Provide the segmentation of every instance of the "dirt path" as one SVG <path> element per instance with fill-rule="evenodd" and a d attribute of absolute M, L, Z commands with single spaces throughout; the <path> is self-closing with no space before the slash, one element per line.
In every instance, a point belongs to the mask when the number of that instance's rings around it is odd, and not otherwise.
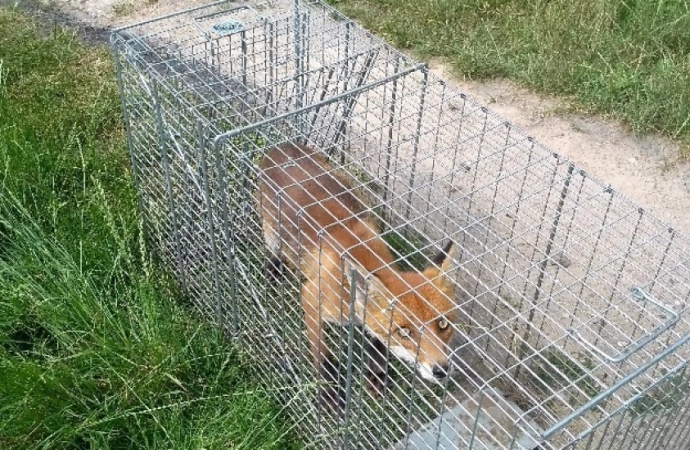
<path fill-rule="evenodd" d="M 476 98 L 559 153 L 566 156 L 634 201 L 685 234 L 690 234 L 690 163 L 678 161 L 678 146 L 668 139 L 652 136 L 635 136 L 620 125 L 597 117 L 559 113 L 560 99 L 537 95 L 506 81 L 477 82 L 460 80 L 452 76 L 447 68 L 441 62 L 434 62 L 430 65 L 436 73 L 453 82 L 463 91 Z M 208 0 L 55 0 L 51 4 L 58 10 L 92 27 L 108 28 L 133 22 L 209 2 Z"/>
<path fill-rule="evenodd" d="M 473 96 L 559 153 L 566 156 L 634 201 L 685 234 L 690 234 L 690 163 L 680 161 L 678 147 L 673 141 L 656 136 L 641 136 L 632 134 L 619 124 L 596 117 L 557 113 L 562 102 L 555 98 L 537 95 L 508 81 L 501 80 L 486 82 L 463 81 L 452 77 L 448 68 L 441 63 L 435 62 L 430 65 L 436 73 L 447 79 L 452 79 L 461 90 Z"/>

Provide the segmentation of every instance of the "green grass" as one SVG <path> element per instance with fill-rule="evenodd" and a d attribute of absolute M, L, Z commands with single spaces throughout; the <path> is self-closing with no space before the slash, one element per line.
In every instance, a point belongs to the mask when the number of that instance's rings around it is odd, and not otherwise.
<path fill-rule="evenodd" d="M 0 449 L 162 448 L 169 449 L 295 449 L 294 438 L 270 392 L 257 388 L 253 360 L 237 350 L 211 326 L 196 318 L 168 277 L 152 262 L 143 245 L 111 60 L 107 50 L 84 47 L 72 33 L 49 26 L 45 28 L 16 11 L 0 9 Z"/>
<path fill-rule="evenodd" d="M 558 349 L 548 349 L 539 359 L 539 363 L 535 369 L 535 374 L 542 381 L 535 383 L 542 391 L 548 385 L 547 391 L 562 392 L 571 404 L 576 405 L 588 400 L 599 393 L 599 388 L 596 381 L 590 373 L 594 366 L 590 357 L 586 355 L 579 355 L 571 356 Z M 584 399 L 580 393 L 580 391 L 584 394 Z"/>
<path fill-rule="evenodd" d="M 395 259 L 402 270 L 412 270 L 423 271 L 429 264 L 429 258 L 434 256 L 425 254 L 422 250 L 425 246 L 425 241 L 422 236 L 410 231 L 406 232 L 402 232 L 395 230 L 389 230 L 382 237 L 391 250 Z"/>
<path fill-rule="evenodd" d="M 690 384 L 684 376 L 684 373 L 668 376 L 665 370 L 661 370 L 661 374 L 664 378 L 657 388 L 647 392 L 642 395 L 633 402 L 630 407 L 630 412 L 633 418 L 645 415 L 659 414 L 662 410 L 671 410 L 678 407 L 681 402 L 685 399 L 690 391 Z"/>
<path fill-rule="evenodd" d="M 444 57 L 458 73 L 477 79 L 506 77 L 543 93 L 567 96 L 578 110 L 598 113 L 625 121 L 635 132 L 658 132 L 678 140 L 686 151 L 690 146 L 690 3 L 685 0 L 432 0 L 330 0 L 331 4 L 400 48 L 409 49 L 423 57 Z"/>

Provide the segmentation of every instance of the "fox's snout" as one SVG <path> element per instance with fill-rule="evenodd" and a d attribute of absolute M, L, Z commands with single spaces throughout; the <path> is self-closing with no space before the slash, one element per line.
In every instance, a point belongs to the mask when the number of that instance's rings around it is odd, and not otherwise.
<path fill-rule="evenodd" d="M 403 361 L 412 365 L 423 379 L 430 381 L 439 381 L 444 379 L 450 372 L 450 365 L 449 349 L 446 343 L 436 343 L 432 346 L 433 350 L 421 343 L 417 344 L 419 348 L 408 348 L 408 346 L 397 343 L 390 347 L 391 353 Z"/>
<path fill-rule="evenodd" d="M 432 374 L 435 378 L 440 379 L 441 379 L 445 378 L 448 373 L 449 369 L 449 367 L 448 363 L 446 363 L 442 365 L 434 365 L 434 366 L 432 370 Z"/>
<path fill-rule="evenodd" d="M 438 382 L 446 378 L 450 371 L 450 364 L 446 361 L 447 362 L 434 364 L 432 365 L 424 363 L 417 364 L 417 371 L 422 378 L 431 381 Z"/>

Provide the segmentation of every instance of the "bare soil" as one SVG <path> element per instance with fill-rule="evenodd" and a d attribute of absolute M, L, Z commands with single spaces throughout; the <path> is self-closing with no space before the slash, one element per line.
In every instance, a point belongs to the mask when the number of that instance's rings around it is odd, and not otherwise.
<path fill-rule="evenodd" d="M 507 80 L 480 82 L 459 79 L 453 76 L 449 68 L 441 62 L 435 60 L 430 66 L 438 75 L 454 83 L 461 90 L 474 97 L 558 153 L 568 158 L 615 189 L 672 226 L 686 234 L 690 233 L 690 163 L 679 159 L 679 145 L 668 139 L 657 136 L 644 136 L 633 134 L 623 125 L 600 117 L 563 113 L 566 101 L 553 97 L 536 94 Z"/>

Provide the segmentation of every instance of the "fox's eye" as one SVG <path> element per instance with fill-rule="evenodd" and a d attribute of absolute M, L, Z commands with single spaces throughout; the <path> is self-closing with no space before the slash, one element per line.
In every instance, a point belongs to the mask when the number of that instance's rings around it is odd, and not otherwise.
<path fill-rule="evenodd" d="M 401 337 L 408 338 L 410 338 L 412 333 L 410 329 L 405 327 L 401 327 L 403 328 L 399 328 L 398 333 Z"/>
<path fill-rule="evenodd" d="M 443 330 L 447 329 L 449 325 L 448 321 L 444 319 L 440 319 L 438 322 L 438 326 L 440 330 Z"/>

